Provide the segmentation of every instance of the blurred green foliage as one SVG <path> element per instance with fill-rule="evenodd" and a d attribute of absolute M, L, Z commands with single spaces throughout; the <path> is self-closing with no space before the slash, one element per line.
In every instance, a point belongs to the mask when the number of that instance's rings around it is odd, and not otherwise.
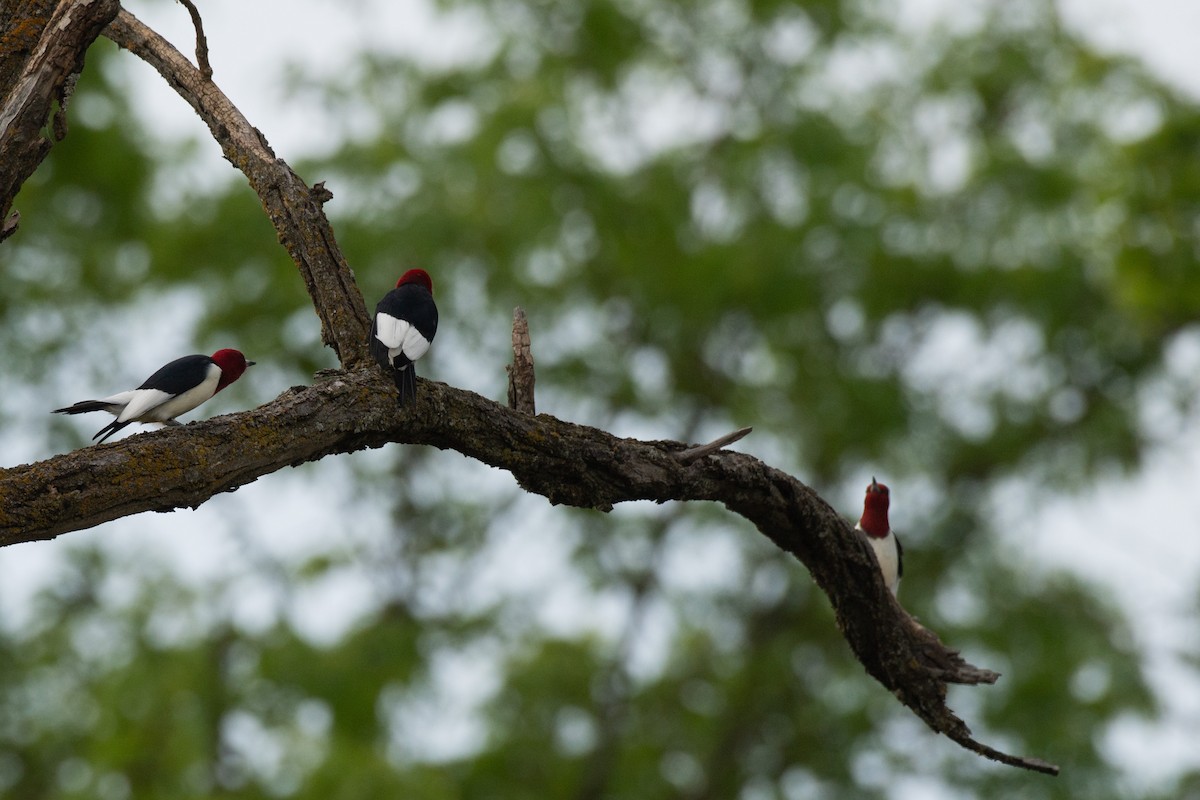
<path fill-rule="evenodd" d="M 953 796 L 1128 798 L 1132 788 L 1102 744 L 1117 721 L 1159 714 L 1126 621 L 1088 585 L 1032 574 L 1003 548 L 984 511 L 992 482 L 1021 478 L 1029 493 L 1078 487 L 1106 468 L 1135 466 L 1151 439 L 1139 420 L 1139 388 L 1164 379 L 1163 352 L 1197 317 L 1197 112 L 1130 61 L 1099 54 L 1061 25 L 1050 2 L 986 3 L 975 24 L 912 32 L 873 2 L 456 0 L 438 7 L 486 26 L 494 45 L 434 69 L 399 56 L 363 53 L 339 79 L 294 72 L 290 90 L 345 127 L 326 154 L 293 165 L 335 192 L 327 209 L 369 304 L 409 265 L 431 270 L 444 323 L 425 375 L 471 377 L 471 388 L 502 398 L 509 310 L 519 303 L 530 312 L 541 410 L 607 427 L 691 439 L 748 423 L 769 458 L 855 513 L 864 475 L 885 475 L 902 507 L 907 485 L 925 493 L 906 540 L 905 605 L 977 663 L 1004 671 L 998 687 L 951 694 L 980 737 L 1063 764 L 1056 781 L 986 764 L 925 730 L 854 663 L 823 600 L 797 567 L 718 508 L 621 509 L 609 517 L 545 508 L 508 485 L 492 491 L 480 468 L 450 454 L 388 451 L 387 461 L 348 459 L 358 488 L 336 490 L 324 465 L 291 477 L 345 505 L 349 532 L 360 507 L 393 507 L 393 526 L 256 574 L 255 558 L 230 573 L 277 586 L 283 609 L 265 629 L 238 624 L 239 579 L 196 591 L 150 561 L 77 547 L 26 628 L 3 628 L 0 653 L 0 793 L 18 797 L 531 797 L 883 798 L 908 780 L 948 785 Z M 112 46 L 101 41 L 89 55 L 70 132 L 18 198 L 23 228 L 0 249 L 0 342 L 7 375 L 37 387 L 45 360 L 61 362 L 86 337 L 98 348 L 120 336 L 93 328 L 98 312 L 125 318 L 171 291 L 199 295 L 196 342 L 240 341 L 297 383 L 329 362 L 301 283 L 243 181 L 179 177 L 199 145 L 157 142 L 131 111 Z M 559 594 L 488 589 L 490 558 L 514 539 L 545 532 L 567 552 L 580 620 L 568 628 L 546 622 Z M 374 606 L 336 641 L 316 643 L 288 618 L 289 602 L 340 574 L 372 586 Z M 118 576 L 129 585 L 118 603 L 106 589 Z M 465 711 L 449 700 L 460 694 L 479 700 Z"/>

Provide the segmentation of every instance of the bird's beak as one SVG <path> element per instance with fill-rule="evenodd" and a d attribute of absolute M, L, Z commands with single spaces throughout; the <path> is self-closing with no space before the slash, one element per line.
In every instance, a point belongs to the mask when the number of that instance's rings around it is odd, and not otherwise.
<path fill-rule="evenodd" d="M 255 365 L 257 363 L 254 361 L 247 361 L 246 364 L 247 367 Z"/>
<path fill-rule="evenodd" d="M 877 484 L 876 479 L 873 475 L 872 479 L 871 488 L 873 490 L 877 490 Z"/>

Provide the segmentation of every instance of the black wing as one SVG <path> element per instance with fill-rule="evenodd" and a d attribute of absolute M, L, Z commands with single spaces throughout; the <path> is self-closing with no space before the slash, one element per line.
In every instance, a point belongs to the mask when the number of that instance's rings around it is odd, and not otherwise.
<path fill-rule="evenodd" d="M 171 395 L 178 395 L 200 384 L 207 378 L 209 367 L 215 363 L 208 355 L 188 355 L 170 362 L 151 375 L 138 389 L 155 389 Z"/>

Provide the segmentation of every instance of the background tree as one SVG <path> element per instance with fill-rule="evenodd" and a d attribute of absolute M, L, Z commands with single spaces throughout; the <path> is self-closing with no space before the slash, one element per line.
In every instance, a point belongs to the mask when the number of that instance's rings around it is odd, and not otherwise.
<path fill-rule="evenodd" d="M 885 796 L 912 781 L 933 781 L 965 793 L 1121 797 L 1130 789 L 1103 750 L 1105 733 L 1123 716 L 1156 714 L 1125 620 L 1086 585 L 1028 569 L 989 522 L 995 486 L 1016 482 L 1023 494 L 1079 486 L 1104 469 L 1133 466 L 1157 434 L 1139 419 L 1149 389 L 1179 422 L 1195 415 L 1190 387 L 1164 368 L 1164 352 L 1187 335 L 1197 306 L 1190 156 L 1195 111 L 1128 62 L 1102 57 L 1063 30 L 1048 3 L 1009 3 L 965 28 L 906 34 L 871 4 L 701 4 L 686 10 L 651 3 L 471 3 L 448 6 L 489 30 L 486 47 L 438 70 L 382 54 L 365 55 L 338 81 L 297 72 L 294 91 L 322 98 L 332 119 L 352 120 L 328 154 L 297 169 L 335 190 L 327 209 L 364 292 L 384 291 L 402 266 L 424 265 L 437 276 L 445 325 L 429 368 L 437 379 L 502 398 L 510 307 L 522 303 L 532 316 L 542 410 L 624 434 L 697 440 L 749 423 L 757 430 L 746 446 L 854 513 L 866 479 L 888 475 L 907 516 L 905 606 L 956 646 L 1006 674 L 994 691 L 952 694 L 986 741 L 990 729 L 1065 766 L 1058 780 L 992 768 L 936 739 L 860 673 L 806 574 L 723 512 L 696 506 L 618 508 L 610 517 L 553 509 L 458 455 L 392 447 L 269 477 L 251 491 L 307 492 L 338 508 L 327 528 L 282 551 L 260 540 L 259 522 L 222 521 L 242 550 L 227 571 L 199 590 L 121 546 L 75 548 L 27 623 L 5 628 L 0 783 L 16 796 L 276 795 L 354 797 L 406 790 L 426 796 Z M 5 403 L 5 450 L 32 459 L 85 441 L 76 428 L 40 414 L 80 388 L 107 385 L 124 343 L 157 334 L 146 360 L 116 366 L 136 378 L 176 338 L 171 354 L 234 341 L 273 367 L 230 390 L 227 410 L 267 399 L 330 361 L 301 281 L 241 181 L 187 185 L 191 148 L 154 141 L 129 107 L 123 55 L 103 41 L 93 48 L 73 104 L 80 119 L 18 196 L 22 228 L 2 246 L 5 371 L 30 400 Z M 330 635 L 313 632 L 314 597 L 338 596 L 352 623 Z"/>

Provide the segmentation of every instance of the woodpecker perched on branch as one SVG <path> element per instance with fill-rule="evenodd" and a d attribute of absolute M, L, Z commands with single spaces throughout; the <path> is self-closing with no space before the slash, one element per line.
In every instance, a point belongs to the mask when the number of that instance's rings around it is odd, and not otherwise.
<path fill-rule="evenodd" d="M 399 392 L 399 404 L 412 402 L 416 394 L 416 379 L 413 363 L 427 352 L 436 333 L 438 322 L 438 311 L 432 295 L 433 291 L 431 277 L 422 269 L 413 269 L 404 273 L 394 288 L 377 305 L 372 325 L 370 344 L 370 352 L 386 373 L 392 377 Z"/>
<path fill-rule="evenodd" d="M 53 412 L 73 415 L 95 411 L 105 411 L 116 416 L 115 420 L 104 427 L 93 438 L 102 443 L 110 436 L 133 422 L 180 425 L 174 418 L 195 408 L 235 381 L 255 362 L 246 360 L 240 351 L 233 349 L 220 349 L 212 355 L 188 355 L 170 362 L 157 371 L 135 390 L 122 392 L 100 400 L 85 400 Z"/>
<path fill-rule="evenodd" d="M 895 596 L 897 595 L 902 573 L 902 549 L 899 539 L 891 529 L 888 521 L 889 491 L 888 486 L 878 483 L 874 478 L 866 490 L 863 513 L 855 529 L 865 533 L 878 561 L 885 583 Z"/>

